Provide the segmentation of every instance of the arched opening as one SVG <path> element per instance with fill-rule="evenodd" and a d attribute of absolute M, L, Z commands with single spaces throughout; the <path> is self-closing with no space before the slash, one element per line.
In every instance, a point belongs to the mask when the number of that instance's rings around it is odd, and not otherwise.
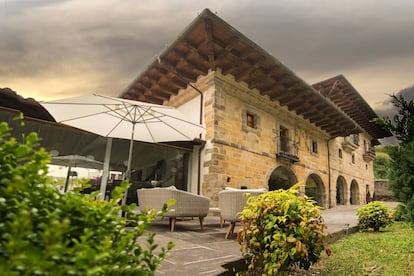
<path fill-rule="evenodd" d="M 305 194 L 309 197 L 316 201 L 319 206 L 324 206 L 324 198 L 325 194 L 324 191 L 324 187 L 322 179 L 316 174 L 310 174 L 306 181 L 305 190 Z"/>
<path fill-rule="evenodd" d="M 350 204 L 352 205 L 356 205 L 360 204 L 359 194 L 359 190 L 358 183 L 354 180 L 352 180 L 350 188 Z"/>
<path fill-rule="evenodd" d="M 269 191 L 281 189 L 288 189 L 297 182 L 297 179 L 295 175 L 290 169 L 283 166 L 278 166 L 272 173 L 268 181 Z"/>
<path fill-rule="evenodd" d="M 343 176 L 339 176 L 336 182 L 336 204 L 339 205 L 346 205 L 346 191 L 347 193 L 346 185 L 346 181 Z"/>

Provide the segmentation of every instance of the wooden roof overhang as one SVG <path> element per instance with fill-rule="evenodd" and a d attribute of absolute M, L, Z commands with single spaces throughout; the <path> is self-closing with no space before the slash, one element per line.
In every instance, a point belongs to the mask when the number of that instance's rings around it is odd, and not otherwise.
<path fill-rule="evenodd" d="M 378 139 L 393 136 L 390 132 L 384 129 L 372 120 L 378 117 L 378 116 L 361 96 L 358 92 L 342 74 L 334 77 L 311 85 L 324 96 L 329 99 L 351 117 L 360 126 L 375 139 Z"/>
<path fill-rule="evenodd" d="M 289 69 L 260 47 L 206 8 L 170 46 L 161 53 L 158 58 L 127 87 L 120 96 L 125 98 L 158 104 L 162 104 L 180 91 L 195 82 L 199 76 L 207 75 L 210 70 L 216 71 L 219 67 L 223 75 L 231 74 L 239 82 L 245 82 L 250 89 L 257 89 L 261 95 L 266 96 L 302 116 L 334 137 L 339 136 L 345 136 L 363 131 L 350 117 L 297 76 Z"/>

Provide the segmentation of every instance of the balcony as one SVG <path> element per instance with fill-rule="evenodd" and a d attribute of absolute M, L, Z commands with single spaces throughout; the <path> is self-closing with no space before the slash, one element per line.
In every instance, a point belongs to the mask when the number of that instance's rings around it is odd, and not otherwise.
<path fill-rule="evenodd" d="M 342 141 L 342 146 L 343 150 L 349 153 L 351 153 L 357 149 L 359 145 L 357 144 L 359 143 L 355 143 L 355 140 L 350 137 L 345 137 L 343 143 Z"/>
<path fill-rule="evenodd" d="M 276 156 L 278 159 L 282 159 L 293 163 L 295 162 L 299 162 L 298 151 L 298 142 L 287 138 L 282 136 L 278 136 L 280 137 L 277 137 L 277 151 Z"/>
<path fill-rule="evenodd" d="M 364 161 L 369 162 L 375 160 L 376 156 L 376 154 L 374 148 L 370 148 L 368 151 L 367 149 L 363 155 L 363 157 Z"/>

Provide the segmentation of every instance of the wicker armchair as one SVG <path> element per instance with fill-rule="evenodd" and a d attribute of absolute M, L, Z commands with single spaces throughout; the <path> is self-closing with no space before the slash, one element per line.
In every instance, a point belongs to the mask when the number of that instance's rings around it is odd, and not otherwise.
<path fill-rule="evenodd" d="M 264 189 L 252 189 L 248 190 L 244 189 L 230 189 L 228 190 L 224 190 L 219 192 L 219 206 L 221 213 L 222 219 L 225 221 L 231 222 L 230 223 L 225 236 L 226 240 L 233 232 L 235 227 L 236 222 L 240 220 L 239 215 L 246 205 L 247 199 L 250 196 L 257 196 L 267 191 Z"/>
<path fill-rule="evenodd" d="M 203 230 L 203 219 L 207 216 L 209 209 L 210 199 L 206 197 L 179 190 L 170 187 L 168 188 L 138 189 L 137 191 L 139 206 L 141 210 L 150 209 L 161 210 L 164 203 L 168 203 L 170 199 L 175 199 L 175 203 L 168 212 L 164 214 L 164 217 L 169 217 L 170 227 L 170 231 L 173 232 L 174 230 L 177 217 L 198 217 L 200 222 L 201 230 Z"/>

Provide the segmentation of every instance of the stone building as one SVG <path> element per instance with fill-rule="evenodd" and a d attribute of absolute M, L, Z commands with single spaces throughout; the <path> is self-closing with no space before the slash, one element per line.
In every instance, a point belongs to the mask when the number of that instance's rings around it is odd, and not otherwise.
<path fill-rule="evenodd" d="M 213 205 L 217 203 L 217 194 L 224 186 L 273 189 L 287 188 L 301 180 L 304 185 L 302 192 L 314 198 L 320 206 L 331 207 L 341 204 L 360 204 L 365 202 L 367 193 L 372 193 L 374 189 L 373 162 L 376 153 L 371 148 L 378 143 L 378 139 L 391 135 L 370 121 L 377 115 L 346 79 L 341 75 L 310 86 L 275 58 L 209 10 L 204 10 L 169 47 L 164 50 L 120 95 L 125 98 L 177 107 L 189 117 L 205 125 L 205 132 L 187 147 L 185 181 L 181 188 L 211 197 Z"/>

